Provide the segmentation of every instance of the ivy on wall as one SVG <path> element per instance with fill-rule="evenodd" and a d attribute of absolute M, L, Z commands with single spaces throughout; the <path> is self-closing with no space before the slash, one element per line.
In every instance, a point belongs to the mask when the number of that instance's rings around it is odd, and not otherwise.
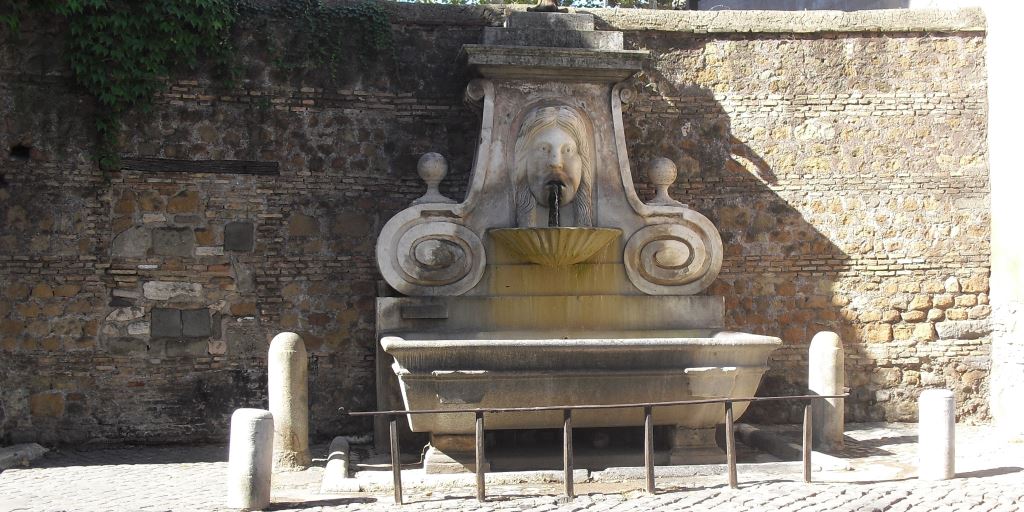
<path fill-rule="evenodd" d="M 155 95 L 166 87 L 166 81 L 173 72 L 185 68 L 196 70 L 201 62 L 209 63 L 211 73 L 230 82 L 234 79 L 235 50 L 231 40 L 232 31 L 242 17 L 264 16 L 286 19 L 294 23 L 293 32 L 303 39 L 301 44 L 289 44 L 287 62 L 326 68 L 334 75 L 340 62 L 351 57 L 342 45 L 353 36 L 362 51 L 354 56 L 361 62 L 392 46 L 390 23 L 386 11 L 374 0 L 338 5 L 325 5 L 324 0 L 280 0 L 268 2 L 259 0 L 10 0 L 0 10 L 0 22 L 16 33 L 26 16 L 62 17 L 67 33 L 64 55 L 76 83 L 95 99 L 97 106 L 95 121 L 97 140 L 94 156 L 102 169 L 117 167 L 117 141 L 121 120 L 129 111 L 149 109 Z"/>

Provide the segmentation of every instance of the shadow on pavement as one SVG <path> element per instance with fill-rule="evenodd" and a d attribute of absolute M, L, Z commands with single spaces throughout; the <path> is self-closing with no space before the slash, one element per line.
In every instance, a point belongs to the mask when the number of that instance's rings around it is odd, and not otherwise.
<path fill-rule="evenodd" d="M 375 503 L 379 500 L 372 498 L 354 497 L 356 498 L 332 498 L 328 499 L 290 502 L 276 502 L 271 504 L 266 510 L 274 511 L 277 510 L 299 510 L 313 508 L 336 506 L 343 506 L 357 504 L 368 504 Z"/>
<path fill-rule="evenodd" d="M 33 462 L 30 467 L 35 468 L 48 468 L 82 466 L 113 465 L 158 464 L 212 463 L 227 462 L 228 449 L 225 445 L 180 446 L 170 445 L 156 447 L 143 445 L 144 446 L 120 446 L 113 448 L 79 449 L 69 448 L 52 450 Z"/>
<path fill-rule="evenodd" d="M 988 477 L 1016 473 L 1022 471 L 1022 467 L 998 467 L 1000 468 L 995 468 L 958 473 L 954 476 L 957 478 L 969 478 Z"/>
<path fill-rule="evenodd" d="M 846 434 L 844 437 L 844 448 L 838 453 L 834 453 L 833 455 L 840 458 L 858 458 L 876 456 L 884 456 L 893 455 L 893 452 L 880 448 L 883 446 L 889 446 L 899 444 L 917 443 L 917 435 L 908 435 L 892 436 L 870 439 L 855 439 Z"/>

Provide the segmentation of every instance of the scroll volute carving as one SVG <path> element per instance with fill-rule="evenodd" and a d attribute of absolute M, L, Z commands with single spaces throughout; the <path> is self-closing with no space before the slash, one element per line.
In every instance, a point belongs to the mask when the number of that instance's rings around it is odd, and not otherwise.
<path fill-rule="evenodd" d="M 479 236 L 459 221 L 455 201 L 442 195 L 437 187 L 447 173 L 447 161 L 438 153 L 426 153 L 419 160 L 417 171 L 428 187 L 424 195 L 413 202 L 413 206 L 391 219 L 385 226 L 378 241 L 377 258 L 382 274 L 390 285 L 400 292 L 410 295 L 455 295 L 463 293 L 473 287 L 481 279 L 485 260 L 484 248 Z"/>
<path fill-rule="evenodd" d="M 404 231 L 399 238 L 396 249 L 397 265 L 403 280 L 411 286 L 402 291 L 411 295 L 433 295 L 437 292 L 423 293 L 415 287 L 426 287 L 449 291 L 461 289 L 470 283 L 474 284 L 473 275 L 482 270 L 483 246 L 478 236 L 466 227 L 452 222 L 436 220 L 419 223 Z"/>
<path fill-rule="evenodd" d="M 723 246 L 719 232 L 707 218 L 670 196 L 669 189 L 676 179 L 677 169 L 675 163 L 666 158 L 654 158 L 646 169 L 648 178 L 656 190 L 655 197 L 646 203 L 651 224 L 635 232 L 626 243 L 623 256 L 628 277 L 635 286 L 645 293 L 659 295 L 686 295 L 699 293 L 713 282 L 720 272 L 723 255 Z"/>
<path fill-rule="evenodd" d="M 722 244 L 720 236 L 710 221 L 694 211 L 684 222 L 656 224 L 641 229 L 631 236 L 624 249 L 624 257 L 627 274 L 633 284 L 643 292 L 656 295 L 685 295 L 696 294 L 711 284 L 719 273 L 722 263 Z"/>

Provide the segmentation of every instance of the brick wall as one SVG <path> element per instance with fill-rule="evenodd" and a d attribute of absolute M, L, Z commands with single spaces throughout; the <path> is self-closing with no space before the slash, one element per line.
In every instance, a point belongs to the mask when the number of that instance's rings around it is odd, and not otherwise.
<path fill-rule="evenodd" d="M 265 351 L 271 337 L 284 329 L 301 333 L 311 354 L 312 435 L 367 434 L 370 424 L 339 417 L 334 409 L 374 407 L 374 238 L 385 221 L 423 191 L 414 166 L 420 153 L 437 150 L 449 159 L 452 171 L 441 187 L 446 196 L 463 197 L 478 128 L 479 114 L 461 100 L 468 76 L 458 61 L 461 44 L 478 42 L 483 26 L 501 24 L 501 11 L 483 8 L 395 5 L 392 9 L 397 56 L 363 66 L 353 61 L 333 76 L 320 70 L 282 70 L 266 42 L 288 28 L 270 19 L 238 33 L 244 79 L 233 88 L 219 87 L 201 74 L 173 78 L 152 112 L 127 118 L 120 142 L 126 169 L 142 158 L 275 162 L 263 175 L 177 166 L 175 173 L 131 170 L 102 173 L 90 162 L 90 102 L 71 87 L 49 27 L 25 27 L 18 40 L 5 33 L 0 49 L 0 149 L 24 147 L 0 162 L 0 352 L 0 442 L 223 441 L 232 409 L 265 404 Z M 675 195 L 715 221 L 727 247 L 722 274 L 708 292 L 726 296 L 729 328 L 783 337 L 761 393 L 795 393 L 805 385 L 807 343 L 816 331 L 830 329 L 841 333 L 847 349 L 848 420 L 913 420 L 916 396 L 923 387 L 949 386 L 957 393 L 959 418 L 972 422 L 987 419 L 989 198 L 985 137 L 984 35 L 977 27 L 954 31 L 944 26 L 978 26 L 971 11 L 941 18 L 897 12 L 881 29 L 847 13 L 848 26 L 808 17 L 822 32 L 784 28 L 754 30 L 760 21 L 743 12 L 718 14 L 747 27 L 707 33 L 705 13 L 623 13 L 596 10 L 601 28 L 625 30 L 627 47 L 649 49 L 655 56 L 634 85 L 639 94 L 623 116 L 637 187 L 644 198 L 653 193 L 640 169 L 654 156 L 667 156 L 681 165 Z M 798 411 L 773 406 L 751 409 L 750 420 L 796 421 Z"/>

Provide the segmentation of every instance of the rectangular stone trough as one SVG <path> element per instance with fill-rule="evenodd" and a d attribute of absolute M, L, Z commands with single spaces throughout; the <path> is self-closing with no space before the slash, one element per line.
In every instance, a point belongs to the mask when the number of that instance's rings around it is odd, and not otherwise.
<path fill-rule="evenodd" d="M 476 334 L 473 339 L 441 338 L 430 336 L 385 336 L 381 341 L 384 351 L 392 356 L 407 410 L 521 407 L 652 402 L 710 398 L 753 396 L 766 369 L 768 355 L 781 344 L 779 338 L 715 330 L 682 330 L 593 336 L 582 334 L 570 339 L 531 339 L 527 333 L 502 333 Z M 654 411 L 654 424 L 699 429 L 711 428 L 723 421 L 724 407 L 720 404 L 657 407 Z M 561 411 L 486 414 L 486 429 L 558 428 L 563 420 Z M 474 431 L 474 414 L 456 413 L 409 416 L 412 431 L 464 435 Z M 642 408 L 622 409 L 584 410 L 573 412 L 574 427 L 642 426 Z M 735 404 L 737 418 L 746 408 L 746 403 Z"/>

